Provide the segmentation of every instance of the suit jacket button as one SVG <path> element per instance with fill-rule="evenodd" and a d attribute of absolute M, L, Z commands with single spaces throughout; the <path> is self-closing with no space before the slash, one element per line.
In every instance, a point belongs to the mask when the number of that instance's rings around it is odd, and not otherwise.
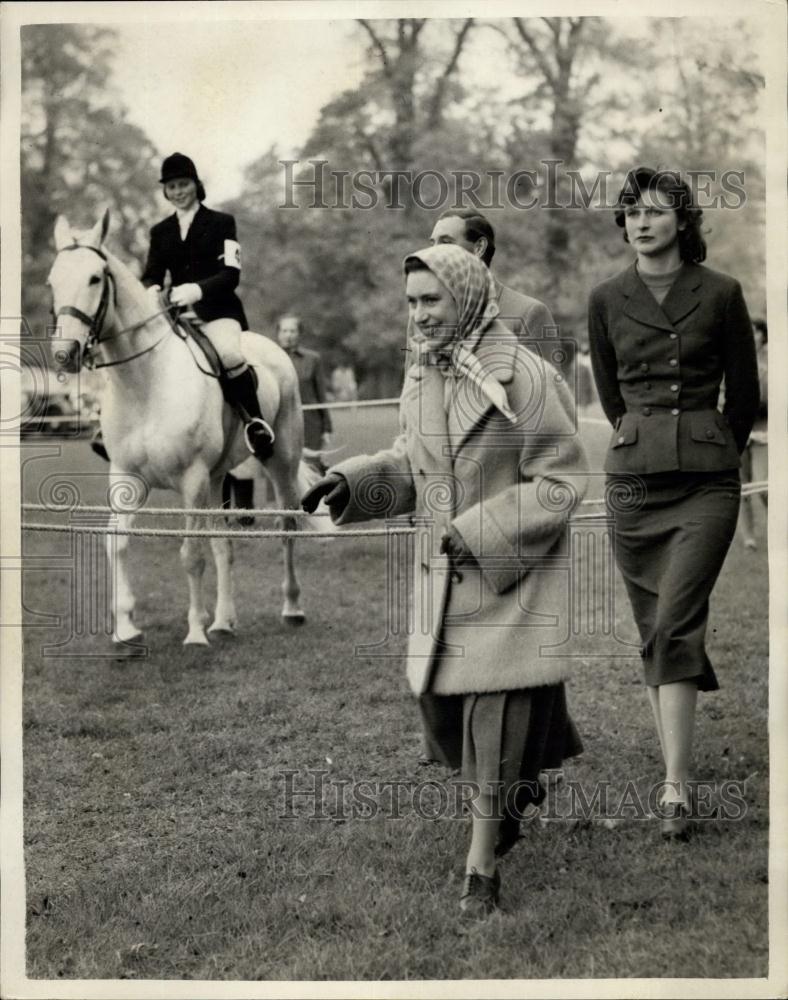
<path fill-rule="evenodd" d="M 669 362 L 670 366 L 675 367 L 678 365 L 678 360 L 674 358 L 671 358 Z"/>
<path fill-rule="evenodd" d="M 643 362 L 640 366 L 641 371 L 646 372 L 650 369 L 648 363 Z"/>
<path fill-rule="evenodd" d="M 618 437 L 618 444 L 623 444 L 625 441 L 625 437 L 622 435 Z"/>
<path fill-rule="evenodd" d="M 450 580 L 455 583 L 462 583 L 463 576 L 461 572 L 457 570 L 451 572 Z"/>
<path fill-rule="evenodd" d="M 670 333 L 670 339 L 675 340 L 677 339 L 677 334 L 675 333 Z"/>
<path fill-rule="evenodd" d="M 677 416 L 678 416 L 680 412 L 679 409 L 675 408 L 674 407 L 671 411 L 672 415 Z"/>
<path fill-rule="evenodd" d="M 651 415 L 652 411 L 650 407 L 647 406 L 643 408 L 643 415 L 647 416 Z"/>
<path fill-rule="evenodd" d="M 713 430 L 709 429 L 707 429 L 705 433 L 708 440 L 709 439 L 713 439 L 715 435 Z"/>
<path fill-rule="evenodd" d="M 679 391 L 679 385 L 677 384 L 672 384 L 670 387 L 671 391 L 675 393 Z"/>

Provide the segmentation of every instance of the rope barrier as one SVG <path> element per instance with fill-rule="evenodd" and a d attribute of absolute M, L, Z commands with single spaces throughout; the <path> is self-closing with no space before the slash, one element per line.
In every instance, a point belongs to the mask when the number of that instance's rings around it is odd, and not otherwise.
<path fill-rule="evenodd" d="M 21 527 L 27 530 L 62 533 L 82 533 L 102 535 L 128 535 L 149 537 L 262 538 L 283 538 L 288 537 L 337 539 L 355 537 L 385 537 L 397 535 L 415 535 L 420 529 L 413 527 L 389 527 L 377 529 L 347 529 L 323 531 L 319 530 L 298 531 L 283 529 L 229 529 L 225 530 L 195 529 L 184 530 L 174 529 L 119 528 L 107 526 L 71 525 L 56 525 L 33 522 L 22 522 Z M 570 523 L 593 520 L 609 516 L 606 510 L 599 513 L 573 514 L 569 519 Z M 749 483 L 742 489 L 742 496 L 768 492 L 768 483 Z M 91 507 L 69 508 L 61 505 L 60 511 L 105 512 L 111 508 Z M 48 510 L 52 512 L 53 508 L 31 504 L 23 505 L 23 509 Z M 583 501 L 581 505 L 602 505 L 604 500 Z M 161 509 L 169 514 L 184 512 L 176 509 Z M 282 512 L 288 516 L 301 512 L 289 511 Z M 243 511 L 243 515 L 250 515 L 252 511 Z M 259 513 L 272 513 L 264 510 Z"/>
<path fill-rule="evenodd" d="M 67 513 L 75 512 L 86 513 L 131 514 L 138 515 L 143 514 L 161 516 L 188 515 L 195 516 L 242 516 L 255 517 L 260 516 L 303 517 L 329 517 L 327 513 L 322 512 L 313 514 L 297 509 L 259 508 L 184 508 L 162 507 L 120 508 L 105 505 L 83 505 L 23 503 L 21 509 L 27 512 Z M 768 481 L 745 483 L 742 488 L 742 496 L 768 491 Z M 582 500 L 578 506 L 602 506 L 605 502 L 604 498 Z"/>
<path fill-rule="evenodd" d="M 413 527 L 370 529 L 357 529 L 326 531 L 299 531 L 270 529 L 238 530 L 224 530 L 194 529 L 189 530 L 128 528 L 122 529 L 105 526 L 77 525 L 57 525 L 28 522 L 22 522 L 21 527 L 30 530 L 46 532 L 107 535 L 131 535 L 153 537 L 258 538 L 282 538 L 286 537 L 315 538 L 379 537 L 397 534 L 404 535 L 416 534 L 419 529 Z"/>
<path fill-rule="evenodd" d="M 71 412 L 58 415 L 38 416 L 31 416 L 27 418 L 32 425 L 72 425 L 76 427 L 98 424 L 99 420 L 98 415 L 91 414 L 87 415 L 76 412 Z M 360 407 L 390 406 L 398 405 L 400 401 L 398 397 L 371 400 L 335 401 L 322 403 L 302 404 L 302 411 L 352 409 Z"/>
<path fill-rule="evenodd" d="M 93 513 L 165 515 L 248 516 L 328 517 L 328 514 L 320 513 L 311 514 L 299 509 L 291 509 L 203 508 L 163 508 L 157 507 L 121 508 L 104 505 L 81 505 L 26 503 L 21 505 L 22 510 L 32 512 L 67 513 L 74 511 L 82 513 Z"/>

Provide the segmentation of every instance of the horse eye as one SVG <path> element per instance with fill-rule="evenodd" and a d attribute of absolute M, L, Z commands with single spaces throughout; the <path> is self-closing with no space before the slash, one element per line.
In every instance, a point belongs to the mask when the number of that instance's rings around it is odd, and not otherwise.
<path fill-rule="evenodd" d="M 101 278 L 97 275 L 92 275 L 89 281 L 89 285 L 94 285 L 100 282 Z"/>

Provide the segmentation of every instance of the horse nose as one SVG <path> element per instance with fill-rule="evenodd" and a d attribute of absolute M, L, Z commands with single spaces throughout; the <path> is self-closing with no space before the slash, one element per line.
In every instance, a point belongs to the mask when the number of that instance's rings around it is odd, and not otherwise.
<path fill-rule="evenodd" d="M 55 361 L 58 367 L 67 372 L 74 373 L 79 371 L 81 359 L 81 345 L 77 340 L 63 342 L 54 352 Z"/>

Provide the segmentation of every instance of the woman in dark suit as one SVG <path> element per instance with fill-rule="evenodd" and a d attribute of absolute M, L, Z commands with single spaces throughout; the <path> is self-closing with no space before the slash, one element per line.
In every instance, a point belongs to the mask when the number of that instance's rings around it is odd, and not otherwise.
<path fill-rule="evenodd" d="M 248 326 L 242 305 L 235 292 L 240 278 L 240 247 L 237 241 L 235 221 L 231 215 L 206 208 L 203 204 L 205 192 L 192 159 L 180 153 L 175 153 L 164 160 L 160 180 L 165 198 L 173 204 L 175 211 L 151 229 L 149 255 L 141 281 L 158 295 L 168 270 L 171 277 L 170 303 L 192 308 L 221 358 L 228 375 L 228 384 L 232 400 L 244 417 L 246 441 L 250 451 L 262 460 L 270 457 L 274 439 L 273 431 L 261 413 L 253 375 L 242 354 L 240 335 Z"/>
<path fill-rule="evenodd" d="M 668 838 L 685 838 L 690 810 L 689 776 L 697 692 L 717 689 L 718 683 L 704 644 L 710 595 L 735 532 L 740 500 L 740 459 L 758 410 L 758 379 L 752 328 L 740 286 L 735 279 L 700 265 L 707 251 L 700 231 L 701 211 L 693 205 L 690 189 L 676 174 L 642 167 L 629 172 L 614 217 L 638 255 L 633 265 L 593 289 L 589 306 L 589 337 L 592 365 L 601 404 L 614 429 L 606 460 L 608 502 L 614 521 L 614 548 L 642 641 L 641 656 L 666 772 L 662 798 L 662 834 Z M 725 402 L 721 413 L 716 406 L 724 378 Z"/>

